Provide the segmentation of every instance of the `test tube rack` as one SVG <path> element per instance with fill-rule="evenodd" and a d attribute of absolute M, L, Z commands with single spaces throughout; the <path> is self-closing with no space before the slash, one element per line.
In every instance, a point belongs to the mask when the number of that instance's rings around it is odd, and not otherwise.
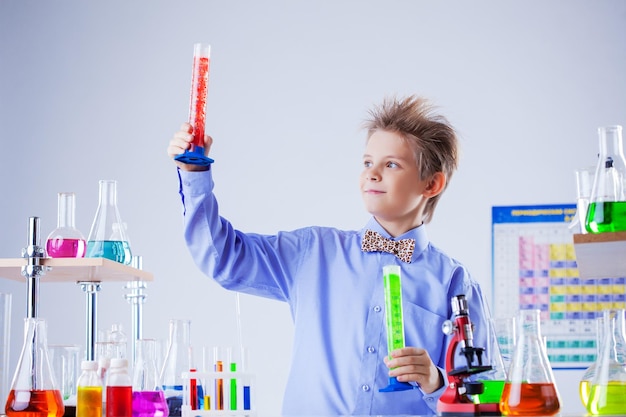
<path fill-rule="evenodd" d="M 181 411 L 181 417 L 220 417 L 224 416 L 243 417 L 256 417 L 257 414 L 252 393 L 254 392 L 255 374 L 237 371 L 209 372 L 182 372 L 183 386 L 183 400 Z M 191 385 L 202 386 L 204 392 L 210 393 L 209 397 L 204 399 L 202 408 L 191 404 L 192 392 Z M 222 406 L 216 408 L 216 401 L 218 394 L 222 399 Z M 231 388 L 236 388 L 236 392 L 232 396 Z M 222 391 L 216 395 L 218 390 Z M 236 406 L 232 404 L 233 399 Z"/>

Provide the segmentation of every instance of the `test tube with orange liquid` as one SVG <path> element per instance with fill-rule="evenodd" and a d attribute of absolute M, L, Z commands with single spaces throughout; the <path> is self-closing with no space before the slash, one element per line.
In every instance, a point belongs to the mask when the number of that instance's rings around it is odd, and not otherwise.
<path fill-rule="evenodd" d="M 210 45 L 203 43 L 195 43 L 194 48 L 192 79 L 190 97 L 189 122 L 193 127 L 193 138 L 190 149 L 181 154 L 176 156 L 175 159 L 184 163 L 196 165 L 207 166 L 215 161 L 205 155 L 204 141 L 206 121 L 206 105 L 208 90 L 210 59 Z"/>

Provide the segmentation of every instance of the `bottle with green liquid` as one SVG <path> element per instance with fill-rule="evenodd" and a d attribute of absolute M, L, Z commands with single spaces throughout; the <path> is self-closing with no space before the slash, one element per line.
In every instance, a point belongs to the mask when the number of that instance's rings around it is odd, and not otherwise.
<path fill-rule="evenodd" d="M 626 320 L 626 310 L 622 309 L 616 310 L 607 310 L 603 312 L 604 337 L 596 364 L 596 372 L 592 381 L 588 401 L 586 407 L 590 415 L 626 415 L 626 336 L 625 332 Z"/>
<path fill-rule="evenodd" d="M 599 156 L 591 195 L 590 204 L 587 211 L 585 227 L 589 233 L 596 233 L 626 231 L 626 159 L 624 155 L 622 132 L 622 125 L 599 127 Z"/>

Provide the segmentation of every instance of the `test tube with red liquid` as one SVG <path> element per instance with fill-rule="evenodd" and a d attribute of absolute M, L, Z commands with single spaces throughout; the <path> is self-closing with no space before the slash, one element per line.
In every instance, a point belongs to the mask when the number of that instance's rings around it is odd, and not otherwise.
<path fill-rule="evenodd" d="M 192 79 L 190 97 L 189 122 L 193 127 L 193 139 L 191 143 L 191 147 L 182 154 L 176 156 L 175 159 L 184 163 L 204 166 L 208 166 L 214 161 L 205 155 L 204 141 L 206 120 L 206 103 L 208 90 L 210 59 L 210 44 L 196 43 L 194 49 Z"/>

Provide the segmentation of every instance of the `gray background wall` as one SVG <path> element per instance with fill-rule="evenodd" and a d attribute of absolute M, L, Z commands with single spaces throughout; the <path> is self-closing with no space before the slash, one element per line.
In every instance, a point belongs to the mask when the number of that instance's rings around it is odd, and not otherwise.
<path fill-rule="evenodd" d="M 187 117 L 192 47 L 198 40 L 213 44 L 208 105 L 208 129 L 214 137 L 216 191 L 223 214 L 241 230 L 268 233 L 314 224 L 350 229 L 362 227 L 369 215 L 362 208 L 357 184 L 365 133 L 359 127 L 369 108 L 388 94 L 420 94 L 431 98 L 458 129 L 462 147 L 461 164 L 428 229 L 432 241 L 466 264 L 491 296 L 491 206 L 575 202 L 574 169 L 595 163 L 598 125 L 626 124 L 626 3 L 607 0 L 499 1 L 202 1 L 0 1 L 0 193 L 0 258 L 18 257 L 26 241 L 28 216 L 40 216 L 44 236 L 56 226 L 56 192 L 73 190 L 77 195 L 76 225 L 87 236 L 97 205 L 99 179 L 117 179 L 119 210 L 128 227 L 134 253 L 143 256 L 145 269 L 154 274 L 144 311 L 144 337 L 166 338 L 169 318 L 190 318 L 194 347 L 236 343 L 235 296 L 216 286 L 193 265 L 183 241 L 176 171 L 165 150 L 171 135 Z M 257 377 L 258 408 L 261 416 L 278 415 L 289 362 L 292 332 L 288 309 L 284 304 L 243 295 L 241 301 L 243 334 Z M 43 283 L 39 314 L 49 322 L 49 343 L 84 343 L 85 296 L 78 285 Z M 131 315 L 122 282 L 103 285 L 99 295 L 99 326 L 104 329 L 119 321 L 130 331 Z M 11 359 L 13 365 L 19 353 L 26 296 L 25 283 L 1 279 L 0 292 L 13 293 Z M 562 371 L 556 375 L 566 411 L 580 411 L 576 384 L 582 372 Z"/>

